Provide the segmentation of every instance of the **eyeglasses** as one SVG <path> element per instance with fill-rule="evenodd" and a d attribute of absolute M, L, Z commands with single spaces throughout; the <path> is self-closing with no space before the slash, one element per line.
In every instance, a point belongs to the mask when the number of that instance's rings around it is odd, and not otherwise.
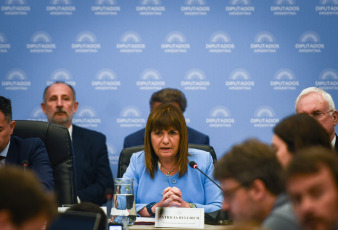
<path fill-rule="evenodd" d="M 319 119 L 325 115 L 325 114 L 333 112 L 333 110 L 330 110 L 326 112 L 322 112 L 317 110 L 318 111 L 313 111 L 311 114 L 310 112 L 310 116 L 314 117 L 315 119 Z"/>
<path fill-rule="evenodd" d="M 242 188 L 242 185 L 240 184 L 232 188 L 227 190 L 223 190 L 224 201 L 228 201 L 232 200 L 236 192 L 241 188 Z"/>

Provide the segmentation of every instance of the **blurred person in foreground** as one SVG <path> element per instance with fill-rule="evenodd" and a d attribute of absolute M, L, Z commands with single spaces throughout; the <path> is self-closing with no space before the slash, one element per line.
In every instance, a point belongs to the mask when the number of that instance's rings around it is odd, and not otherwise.
<path fill-rule="evenodd" d="M 52 218 L 56 213 L 57 209 L 56 202 L 51 193 L 46 193 L 41 186 L 37 177 L 29 170 L 24 171 L 20 168 L 13 166 L 8 166 L 0 168 L 0 183 L 1 187 L 0 192 L 0 229 L 13 230 L 41 230 L 46 228 Z"/>
<path fill-rule="evenodd" d="M 212 178 L 214 169 L 213 160 L 211 154 L 202 150 L 192 149 L 188 149 L 188 140 L 186 123 L 182 111 L 172 104 L 161 104 L 152 110 L 148 118 L 145 133 L 145 146 L 144 150 L 133 154 L 131 158 L 130 163 L 123 178 L 130 178 L 134 179 L 134 190 L 136 205 L 136 211 L 142 216 L 155 216 L 155 207 L 168 207 L 203 208 L 207 214 L 221 209 L 222 196 L 220 189 L 202 174 L 188 165 L 190 161 L 195 161 L 203 172 Z"/>
<path fill-rule="evenodd" d="M 172 88 L 166 88 L 153 93 L 151 97 L 149 102 L 151 111 L 159 105 L 164 103 L 169 104 L 173 104 L 178 108 L 184 113 L 186 109 L 187 105 L 187 101 L 185 95 L 180 90 Z M 124 148 L 141 145 L 144 145 L 145 133 L 145 128 L 137 131 L 125 137 L 123 146 Z M 209 136 L 206 135 L 194 129 L 187 126 L 188 138 L 188 144 L 196 144 L 209 145 Z"/>
<path fill-rule="evenodd" d="M 74 165 L 76 181 L 76 189 L 78 201 L 82 202 L 86 201 L 95 203 L 101 206 L 106 200 L 106 191 L 113 188 L 113 178 L 109 163 L 106 142 L 106 137 L 101 133 L 74 125 L 72 122 L 73 117 L 77 110 L 79 104 L 76 100 L 76 96 L 74 88 L 70 85 L 63 82 L 55 82 L 45 88 L 43 95 L 43 102 L 41 103 L 41 107 L 49 122 L 65 126 L 69 131 L 72 142 L 74 153 Z"/>
<path fill-rule="evenodd" d="M 299 95 L 296 100 L 295 107 L 296 113 L 306 113 L 318 120 L 319 123 L 326 129 L 329 134 L 331 144 L 332 148 L 335 148 L 338 154 L 338 149 L 337 136 L 335 132 L 335 127 L 338 121 L 338 112 L 336 111 L 334 102 L 331 95 L 322 89 L 315 87 L 310 87 L 303 90 Z"/>
<path fill-rule="evenodd" d="M 47 151 L 43 141 L 39 138 L 27 138 L 23 139 L 17 136 L 12 135 L 15 127 L 15 122 L 12 118 L 12 111 L 11 100 L 8 99 L 0 95 L 0 167 L 4 165 L 15 165 L 32 169 L 38 176 L 42 185 L 46 190 L 51 191 L 54 189 L 54 181 L 53 172 Z"/>
<path fill-rule="evenodd" d="M 299 151 L 295 156 L 288 166 L 286 172 L 286 186 L 296 214 L 300 222 L 303 230 L 334 230 L 338 229 L 338 157 L 332 151 L 322 147 L 311 147 Z"/>
<path fill-rule="evenodd" d="M 224 199 L 222 208 L 228 211 L 235 225 L 250 224 L 260 226 L 265 229 L 276 230 L 295 230 L 299 229 L 298 223 L 292 211 L 290 203 L 287 196 L 284 192 L 283 170 L 272 148 L 266 144 L 254 139 L 250 139 L 240 144 L 236 145 L 217 162 L 215 169 L 215 178 L 219 180 L 222 186 Z"/>
<path fill-rule="evenodd" d="M 273 129 L 274 134 L 272 140 L 272 145 L 276 152 L 277 157 L 283 167 L 287 167 L 286 166 L 298 150 L 302 148 L 307 147 L 319 145 L 330 149 L 331 148 L 329 135 L 319 122 L 314 118 L 306 114 L 295 114 L 285 118 L 276 125 Z"/>

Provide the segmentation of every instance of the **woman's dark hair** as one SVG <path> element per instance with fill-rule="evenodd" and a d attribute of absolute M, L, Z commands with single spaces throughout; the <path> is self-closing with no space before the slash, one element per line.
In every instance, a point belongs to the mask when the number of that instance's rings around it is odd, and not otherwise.
<path fill-rule="evenodd" d="M 293 154 L 298 150 L 305 147 L 316 146 L 321 146 L 331 148 L 330 140 L 329 135 L 327 132 L 317 120 L 310 116 L 306 114 L 296 114 L 285 118 L 276 125 L 273 130 L 275 134 L 279 137 L 285 142 L 290 153 Z"/>
<path fill-rule="evenodd" d="M 152 146 L 151 139 L 151 132 L 155 130 L 167 130 L 171 128 L 178 130 L 180 136 L 178 152 L 176 156 L 179 169 L 180 169 L 179 176 L 181 176 L 185 173 L 187 169 L 188 153 L 188 139 L 186 122 L 184 117 L 182 111 L 175 106 L 171 104 L 161 104 L 152 110 L 148 118 L 146 126 L 145 135 L 144 149 L 145 153 L 145 161 L 146 167 L 150 174 L 153 179 L 154 175 L 157 168 L 158 157 L 155 152 Z"/>

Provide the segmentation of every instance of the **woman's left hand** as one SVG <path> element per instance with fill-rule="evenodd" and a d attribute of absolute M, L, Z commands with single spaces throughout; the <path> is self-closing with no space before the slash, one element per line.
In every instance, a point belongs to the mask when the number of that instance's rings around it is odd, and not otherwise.
<path fill-rule="evenodd" d="M 181 199 L 182 193 L 179 188 L 175 187 L 171 187 L 173 188 L 170 188 L 170 194 L 167 198 L 167 200 L 168 202 L 166 206 L 169 207 L 181 207 L 190 208 L 189 203 L 185 202 L 182 198 Z"/>

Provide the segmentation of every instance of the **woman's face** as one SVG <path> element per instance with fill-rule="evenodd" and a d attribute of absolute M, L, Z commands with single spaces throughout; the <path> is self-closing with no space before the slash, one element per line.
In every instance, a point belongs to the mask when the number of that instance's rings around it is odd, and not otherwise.
<path fill-rule="evenodd" d="M 161 160 L 169 160 L 174 159 L 178 151 L 179 146 L 180 136 L 179 131 L 173 128 L 169 128 L 168 130 L 155 130 L 151 131 L 151 140 L 152 146 L 156 154 L 159 158 Z"/>
<path fill-rule="evenodd" d="M 278 159 L 282 166 L 285 168 L 292 158 L 292 154 L 288 151 L 286 143 L 280 138 L 275 134 L 274 133 L 272 140 L 272 144 L 275 151 Z"/>

